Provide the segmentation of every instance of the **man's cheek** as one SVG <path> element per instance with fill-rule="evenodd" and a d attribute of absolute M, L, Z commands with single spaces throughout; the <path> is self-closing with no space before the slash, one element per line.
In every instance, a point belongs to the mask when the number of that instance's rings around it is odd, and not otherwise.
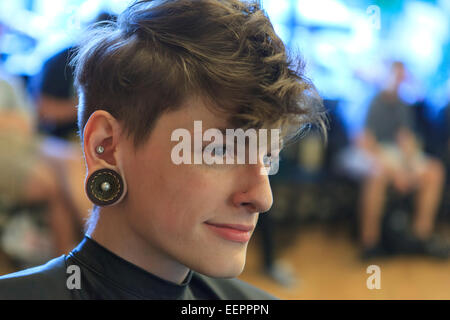
<path fill-rule="evenodd" d="M 175 236 L 175 235 L 179 236 L 180 233 L 189 228 L 190 221 L 185 219 L 185 215 L 182 210 L 182 208 L 178 208 L 173 206 L 164 211 L 164 212 L 161 218 L 161 228 L 168 234 Z"/>

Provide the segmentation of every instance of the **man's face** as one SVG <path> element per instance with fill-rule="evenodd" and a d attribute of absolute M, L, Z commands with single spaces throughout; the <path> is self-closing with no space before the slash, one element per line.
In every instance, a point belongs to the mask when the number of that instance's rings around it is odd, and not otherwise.
<path fill-rule="evenodd" d="M 268 176 L 261 174 L 262 163 L 259 158 L 258 164 L 223 165 L 191 164 L 174 164 L 171 158 L 172 148 L 180 142 L 171 140 L 172 131 L 183 127 L 190 131 L 192 139 L 192 152 L 194 152 L 194 121 L 202 120 L 203 131 L 209 128 L 228 128 L 224 117 L 219 117 L 207 109 L 201 100 L 192 98 L 187 100 L 180 110 L 162 115 L 157 122 L 148 141 L 134 153 L 130 143 L 124 161 L 124 171 L 128 189 L 127 200 L 130 210 L 127 214 L 127 221 L 132 229 L 153 248 L 172 259 L 200 273 L 213 277 L 234 277 L 240 274 L 244 267 L 248 241 L 245 240 L 245 232 L 220 227 L 224 224 L 247 226 L 251 228 L 250 235 L 256 225 L 259 213 L 269 210 L 273 202 Z M 211 142 L 202 142 L 203 147 Z"/>
<path fill-rule="evenodd" d="M 395 63 L 393 67 L 393 71 L 395 82 L 395 83 L 399 85 L 400 84 L 406 79 L 406 73 L 404 65 L 401 63 Z"/>

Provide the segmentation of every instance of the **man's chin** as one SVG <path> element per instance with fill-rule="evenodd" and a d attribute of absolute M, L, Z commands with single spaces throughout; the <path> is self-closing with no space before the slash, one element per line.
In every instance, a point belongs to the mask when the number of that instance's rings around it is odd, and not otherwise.
<path fill-rule="evenodd" d="M 245 262 L 237 262 L 231 265 L 228 260 L 227 266 L 214 264 L 206 266 L 202 266 L 198 268 L 191 268 L 195 271 L 203 275 L 213 278 L 234 278 L 239 276 L 243 271 L 245 266 Z"/>
<path fill-rule="evenodd" d="M 205 273 L 201 273 L 204 275 L 212 278 L 216 278 L 221 279 L 219 278 L 225 279 L 229 279 L 238 277 L 241 274 L 243 270 L 239 272 L 219 272 Z"/>

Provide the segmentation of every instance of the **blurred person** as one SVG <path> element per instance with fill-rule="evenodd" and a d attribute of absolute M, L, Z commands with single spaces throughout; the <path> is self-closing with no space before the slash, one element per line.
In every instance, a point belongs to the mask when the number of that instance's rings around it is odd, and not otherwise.
<path fill-rule="evenodd" d="M 46 139 L 38 134 L 36 128 L 36 115 L 20 80 L 6 73 L 0 64 L 0 151 L 0 201 L 3 206 L 12 206 L 42 203 L 47 204 L 48 218 L 55 254 L 67 253 L 77 241 L 83 220 L 88 215 L 89 203 L 87 198 L 82 191 L 84 165 L 80 148 L 55 139 Z M 5 28 L 4 24 L 0 25 L 0 38 Z"/>
<path fill-rule="evenodd" d="M 262 260 L 263 264 L 263 271 L 266 276 L 280 285 L 287 287 L 292 287 L 298 284 L 298 280 L 295 276 L 291 265 L 286 261 L 276 258 L 276 247 L 275 243 L 276 227 L 276 221 L 273 220 L 273 214 L 270 210 L 267 214 L 260 216 L 258 222 L 261 235 Z"/>
<path fill-rule="evenodd" d="M 44 64 L 42 71 L 36 79 L 34 85 L 37 91 L 36 96 L 36 102 L 38 113 L 38 130 L 44 134 L 54 136 L 66 140 L 73 141 L 77 141 L 77 111 L 76 107 L 78 99 L 76 91 L 74 87 L 73 68 L 68 65 L 70 58 L 75 49 L 74 45 L 62 50 L 49 58 Z M 92 23 L 99 23 L 103 21 L 112 21 L 116 19 L 116 16 L 105 12 L 101 12 Z"/>
<path fill-rule="evenodd" d="M 415 192 L 415 209 L 411 233 L 406 250 L 410 252 L 427 254 L 438 257 L 448 257 L 449 249 L 433 237 L 433 232 L 438 208 L 441 200 L 444 178 L 444 170 L 441 162 L 423 153 L 418 140 L 414 132 L 414 119 L 411 108 L 399 97 L 399 87 L 405 79 L 406 71 L 403 62 L 396 62 L 392 64 L 390 76 L 387 83 L 387 87 L 374 98 L 370 106 L 363 134 L 359 137 L 358 144 L 369 156 L 366 160 L 370 165 L 370 169 L 363 182 L 360 207 L 360 233 L 363 258 L 370 258 L 385 254 L 380 238 L 380 231 L 382 218 L 384 211 L 387 187 L 391 185 L 401 194 Z"/>
<path fill-rule="evenodd" d="M 14 206 L 42 203 L 47 205 L 47 216 L 53 243 L 55 254 L 67 253 L 78 240 L 84 220 L 87 216 L 90 207 L 88 199 L 83 192 L 83 178 L 85 171 L 82 152 L 79 147 L 61 140 L 40 135 L 37 131 L 37 116 L 30 100 L 26 93 L 22 81 L 4 71 L 0 64 L 0 147 L 2 151 L 0 155 L 0 199 L 3 205 Z M 0 23 L 0 38 L 8 27 Z"/>
<path fill-rule="evenodd" d="M 442 155 L 444 159 L 446 167 L 447 167 L 448 174 L 450 174 L 450 78 L 447 82 L 447 95 L 448 101 L 446 105 L 442 110 L 441 112 L 443 123 L 442 129 L 443 146 Z"/>
<path fill-rule="evenodd" d="M 132 4 L 120 15 L 118 22 L 89 32 L 74 60 L 76 67 L 76 82 L 79 92 L 78 123 L 87 169 L 85 189 L 94 206 L 87 227 L 85 237 L 75 250 L 39 267 L 0 277 L 0 298 L 21 299 L 273 299 L 271 295 L 235 278 L 242 272 L 245 265 L 247 246 L 260 214 L 269 210 L 273 201 L 268 175 L 262 174 L 266 167 L 262 154 L 254 164 L 203 164 L 190 165 L 174 163 L 172 155 L 176 142 L 171 138 L 176 129 L 181 129 L 193 134 L 193 122 L 199 120 L 207 128 L 252 128 L 280 128 L 283 138 L 306 122 L 322 122 L 322 112 L 307 103 L 308 95 L 315 92 L 314 86 L 303 75 L 300 59 L 288 60 L 284 45 L 273 29 L 269 19 L 257 4 L 232 0 L 179 0 L 175 1 L 139 1 Z M 78 281 L 71 282 L 78 274 L 67 274 L 67 266 L 79 267 Z M 228 145 L 221 143 L 213 149 L 220 158 Z"/>
<path fill-rule="evenodd" d="M 82 181 L 81 171 L 77 167 L 76 162 L 82 168 L 82 159 L 77 157 L 77 153 L 68 146 L 62 145 L 35 135 L 35 120 L 26 101 L 24 91 L 18 86 L 12 85 L 4 77 L 0 77 L 0 147 L 2 151 L 0 157 L 0 197 L 4 205 L 28 204 L 45 202 L 48 206 L 48 219 L 55 249 L 57 254 L 66 253 L 72 249 L 78 238 L 76 225 L 80 226 L 82 222 L 82 209 L 88 209 L 86 200 L 82 203 L 74 203 L 74 201 L 80 201 L 81 197 L 77 196 L 73 197 L 69 180 L 76 185 L 75 180 Z M 64 152 L 65 156 L 59 156 L 54 153 L 55 149 L 59 152 Z M 67 172 L 76 174 L 67 178 Z"/>
<path fill-rule="evenodd" d="M 76 134 L 77 102 L 77 98 L 73 84 L 73 70 L 67 66 L 73 48 L 69 47 L 59 52 L 55 55 L 45 62 L 41 75 L 42 79 L 39 85 L 39 92 L 37 100 L 37 107 L 39 119 L 39 131 L 45 134 L 68 140 L 75 140 Z"/>
<path fill-rule="evenodd" d="M 446 106 L 440 111 L 440 115 L 439 119 L 442 121 L 440 135 L 441 139 L 439 145 L 441 146 L 440 155 L 441 159 L 443 160 L 446 171 L 446 177 L 444 195 L 444 214 L 447 215 L 450 213 L 450 78 L 447 82 L 447 96 L 448 98 Z"/>

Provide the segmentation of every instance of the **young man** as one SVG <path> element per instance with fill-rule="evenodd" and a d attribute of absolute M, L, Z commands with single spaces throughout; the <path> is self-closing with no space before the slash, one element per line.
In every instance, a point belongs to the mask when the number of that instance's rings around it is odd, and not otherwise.
<path fill-rule="evenodd" d="M 272 195 L 263 155 L 258 152 L 257 163 L 176 163 L 178 141 L 173 134 L 181 130 L 192 135 L 193 152 L 186 155 L 188 160 L 197 159 L 212 141 L 198 141 L 199 121 L 203 130 L 214 129 L 220 132 L 235 128 L 247 129 L 278 128 L 282 139 L 299 130 L 302 124 L 314 122 L 323 125 L 322 112 L 309 102 L 314 86 L 304 78 L 297 62 L 288 61 L 283 44 L 274 32 L 269 20 L 257 5 L 233 0 L 180 0 L 176 1 L 138 1 L 119 16 L 118 22 L 93 31 L 82 44 L 74 61 L 76 84 L 79 90 L 79 128 L 87 167 L 86 192 L 95 205 L 87 225 L 86 237 L 71 253 L 51 261 L 46 265 L 0 278 L 0 298 L 121 299 L 271 299 L 270 295 L 234 278 L 243 271 L 248 242 L 255 228 L 259 214 L 268 211 L 272 204 Z M 229 145 L 218 143 L 213 150 L 216 158 L 228 153 Z"/>

